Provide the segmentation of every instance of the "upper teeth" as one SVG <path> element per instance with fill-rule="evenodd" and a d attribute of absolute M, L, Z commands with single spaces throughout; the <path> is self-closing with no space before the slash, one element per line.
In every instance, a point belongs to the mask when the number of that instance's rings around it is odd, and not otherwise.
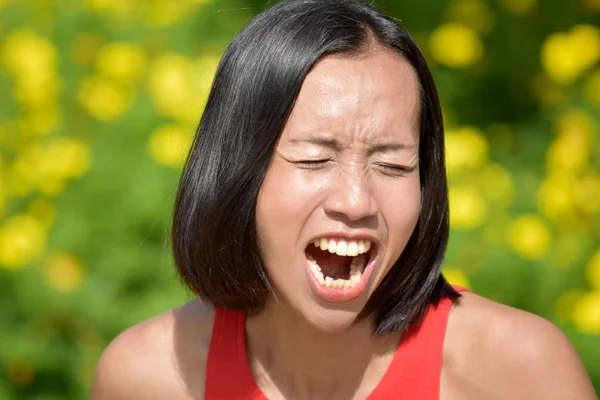
<path fill-rule="evenodd" d="M 349 241 L 327 238 L 314 239 L 313 244 L 323 250 L 328 250 L 330 253 L 334 253 L 341 256 L 349 256 L 353 257 L 365 253 L 370 249 L 372 244 L 370 240 Z"/>

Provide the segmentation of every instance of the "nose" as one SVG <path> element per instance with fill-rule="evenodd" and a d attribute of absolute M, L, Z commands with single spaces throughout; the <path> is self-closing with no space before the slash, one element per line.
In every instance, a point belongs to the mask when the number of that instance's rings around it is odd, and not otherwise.
<path fill-rule="evenodd" d="M 376 199 L 373 194 L 368 181 L 368 177 L 358 168 L 354 167 L 342 172 L 336 176 L 335 180 L 331 186 L 324 204 L 325 212 L 333 216 L 355 222 L 370 217 L 376 216 L 378 212 L 378 207 Z"/>

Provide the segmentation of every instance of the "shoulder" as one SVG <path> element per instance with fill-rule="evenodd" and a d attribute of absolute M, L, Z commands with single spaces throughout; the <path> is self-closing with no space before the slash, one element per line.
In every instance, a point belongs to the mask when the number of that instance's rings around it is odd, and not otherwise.
<path fill-rule="evenodd" d="M 205 368 L 214 317 L 214 308 L 197 300 L 195 300 L 182 306 L 164 313 L 127 329 L 116 337 L 105 350 L 99 361 L 91 391 L 91 400 L 149 399 L 178 399 L 203 398 Z"/>
<path fill-rule="evenodd" d="M 455 390 L 464 394 L 461 398 L 520 399 L 596 399 L 592 385 L 574 348 L 562 332 L 550 322 L 533 314 L 497 303 L 467 292 L 461 298 L 453 308 L 450 314 L 444 350 L 444 374 L 454 384 Z"/>

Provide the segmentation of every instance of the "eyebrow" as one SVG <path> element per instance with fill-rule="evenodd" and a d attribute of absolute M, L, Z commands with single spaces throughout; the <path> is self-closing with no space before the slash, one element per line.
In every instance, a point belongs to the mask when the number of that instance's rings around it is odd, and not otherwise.
<path fill-rule="evenodd" d="M 342 147 L 338 141 L 334 138 L 310 137 L 305 139 L 291 139 L 290 142 L 293 143 L 306 143 L 329 148 L 338 151 L 342 149 Z M 405 150 L 413 150 L 416 146 L 411 144 L 411 145 L 400 143 L 380 143 L 370 146 L 369 150 L 369 154 L 387 152 L 391 152 Z"/>

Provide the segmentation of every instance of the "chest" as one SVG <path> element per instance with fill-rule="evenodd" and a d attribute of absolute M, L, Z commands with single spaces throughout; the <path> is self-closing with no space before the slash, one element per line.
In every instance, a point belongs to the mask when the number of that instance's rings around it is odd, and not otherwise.
<path fill-rule="evenodd" d="M 248 400 L 387 400 L 391 399 L 400 400 L 466 400 L 495 399 L 494 395 L 474 385 L 470 384 L 461 379 L 446 373 L 442 370 L 439 380 L 439 394 L 425 388 L 416 392 L 407 388 L 388 386 L 383 390 L 376 390 L 377 384 L 360 385 L 360 381 L 356 386 L 346 388 L 347 390 L 337 391 L 335 394 L 329 391 L 320 391 L 316 390 L 310 393 L 306 392 L 302 394 L 300 392 L 284 393 L 274 385 L 261 383 L 257 385 L 260 391 L 255 391 L 253 396 Z M 196 392 L 197 396 L 192 396 L 181 394 L 180 400 L 216 400 L 211 394 L 201 396 Z"/>

